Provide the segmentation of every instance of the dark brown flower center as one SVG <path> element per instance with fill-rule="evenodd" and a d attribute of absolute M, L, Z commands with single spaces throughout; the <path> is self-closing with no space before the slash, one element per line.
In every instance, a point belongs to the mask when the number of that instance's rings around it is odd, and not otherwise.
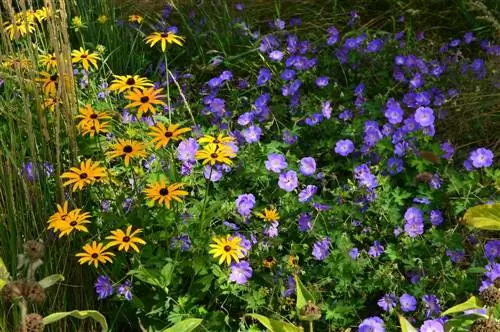
<path fill-rule="evenodd" d="M 166 38 L 171 34 L 167 33 L 162 33 L 161 36 L 161 38 Z"/>
<path fill-rule="evenodd" d="M 270 263 L 274 261 L 274 258 L 272 256 L 268 256 L 266 259 L 266 261 Z"/>
<path fill-rule="evenodd" d="M 169 131 L 166 131 L 164 135 L 165 137 L 169 138 L 173 136 L 173 133 Z"/>
<path fill-rule="evenodd" d="M 53 82 L 57 81 L 58 77 L 58 76 L 59 75 L 55 74 L 51 76 L 50 77 L 50 81 L 54 81 Z"/>
<path fill-rule="evenodd" d="M 89 55 L 83 54 L 79 57 L 82 59 L 86 59 L 88 56 Z"/>
<path fill-rule="evenodd" d="M 140 102 L 143 103 L 147 103 L 149 101 L 149 97 L 147 96 L 143 96 L 145 97 L 141 97 Z"/>
<path fill-rule="evenodd" d="M 161 190 L 160 188 L 159 194 L 163 196 L 165 196 L 169 194 L 169 192 L 167 188 L 162 188 Z"/>
<path fill-rule="evenodd" d="M 70 226 L 72 226 L 73 227 L 77 225 L 77 222 L 73 220 L 73 221 L 70 222 Z"/>
<path fill-rule="evenodd" d="M 127 145 L 123 147 L 123 152 L 126 153 L 131 153 L 133 150 L 132 146 L 128 145 Z"/>
<path fill-rule="evenodd" d="M 67 215 L 62 215 L 61 218 L 61 220 L 65 221 L 64 220 L 66 219 Z"/>
<path fill-rule="evenodd" d="M 128 236 L 124 236 L 126 237 L 123 237 L 122 241 L 126 243 L 130 241 L 130 237 Z"/>
<path fill-rule="evenodd" d="M 82 173 L 79 175 L 80 179 L 86 179 L 88 176 L 88 174 L 86 173 Z"/>
<path fill-rule="evenodd" d="M 232 247 L 231 249 L 231 246 L 227 245 L 225 246 L 224 247 L 224 251 L 228 252 L 231 251 Z"/>
<path fill-rule="evenodd" d="M 98 118 L 98 115 L 94 113 L 90 115 L 91 120 L 92 119 L 94 119 Z"/>
<path fill-rule="evenodd" d="M 91 256 L 91 258 L 96 259 L 97 259 L 99 255 L 97 253 L 93 253 Z"/>
<path fill-rule="evenodd" d="M 210 157 L 214 159 L 218 158 L 218 154 L 217 153 L 213 153 L 209 156 L 212 156 Z"/>
<path fill-rule="evenodd" d="M 128 78 L 126 82 L 127 85 L 133 85 L 135 84 L 135 80 L 132 78 Z"/>
<path fill-rule="evenodd" d="M 53 61 L 56 61 L 56 57 L 51 57 L 52 62 Z"/>

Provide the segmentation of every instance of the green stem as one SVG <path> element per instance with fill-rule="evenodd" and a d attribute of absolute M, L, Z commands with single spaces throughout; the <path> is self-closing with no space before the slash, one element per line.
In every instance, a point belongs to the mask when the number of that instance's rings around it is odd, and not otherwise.
<path fill-rule="evenodd" d="M 168 114 L 169 120 L 169 124 L 172 124 L 171 115 L 172 111 L 171 109 L 170 96 L 169 81 L 169 77 L 168 60 L 167 53 L 166 51 L 164 52 L 165 68 L 166 85 L 167 97 Z"/>
<path fill-rule="evenodd" d="M 309 321 L 309 331 L 312 332 L 314 331 L 313 325 L 313 321 Z"/>

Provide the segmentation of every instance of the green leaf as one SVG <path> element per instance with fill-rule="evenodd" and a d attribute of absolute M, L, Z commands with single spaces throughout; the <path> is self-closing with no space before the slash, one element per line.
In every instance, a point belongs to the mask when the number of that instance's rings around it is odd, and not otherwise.
<path fill-rule="evenodd" d="M 188 318 L 177 323 L 173 326 L 162 330 L 162 332 L 190 332 L 194 330 L 202 323 L 203 319 L 193 318 Z"/>
<path fill-rule="evenodd" d="M 303 332 L 303 329 L 294 325 L 293 324 L 268 318 L 268 317 L 262 315 L 256 314 L 248 314 L 247 316 L 251 317 L 257 320 L 263 325 L 271 332 Z"/>
<path fill-rule="evenodd" d="M 52 286 L 58 282 L 64 280 L 64 276 L 60 274 L 54 274 L 49 276 L 48 276 L 43 279 L 39 281 L 40 286 L 45 289 Z"/>
<path fill-rule="evenodd" d="M 398 314 L 401 330 L 403 332 L 417 332 L 416 328 L 411 325 L 406 318 L 401 315 Z"/>
<path fill-rule="evenodd" d="M 454 306 L 443 312 L 441 315 L 442 316 L 460 312 L 461 313 L 465 311 L 466 310 L 475 309 L 479 309 L 483 307 L 483 305 L 479 299 L 474 296 L 473 296 L 466 301 L 460 304 Z"/>
<path fill-rule="evenodd" d="M 69 316 L 80 319 L 91 318 L 93 319 L 101 325 L 101 332 L 108 332 L 108 326 L 105 318 L 102 314 L 97 311 L 93 310 L 87 310 L 81 311 L 75 310 L 70 312 L 57 312 L 49 315 L 43 318 L 44 325 L 48 325 L 55 322 L 65 318 Z"/>
<path fill-rule="evenodd" d="M 475 315 L 468 315 L 466 316 L 462 316 L 458 318 L 449 319 L 446 323 L 445 326 L 445 331 L 461 332 L 462 331 L 470 331 L 470 328 L 474 321 L 481 318 L 483 316 Z"/>
<path fill-rule="evenodd" d="M 7 284 L 10 277 L 10 275 L 1 257 L 0 260 L 0 290 Z"/>
<path fill-rule="evenodd" d="M 300 314 L 300 312 L 303 308 L 309 301 L 314 303 L 314 299 L 312 295 L 305 287 L 300 280 L 296 274 L 294 277 L 296 285 L 296 293 L 297 297 L 296 302 L 296 308 L 299 314 Z"/>
<path fill-rule="evenodd" d="M 496 203 L 490 204 L 479 205 L 468 209 L 464 215 L 464 220 L 466 224 L 472 227 L 479 229 L 496 231 L 500 230 L 500 203 Z"/>

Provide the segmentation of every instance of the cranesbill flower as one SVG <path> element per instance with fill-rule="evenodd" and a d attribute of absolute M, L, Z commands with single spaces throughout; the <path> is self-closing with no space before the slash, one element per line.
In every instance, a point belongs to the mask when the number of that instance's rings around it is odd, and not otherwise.
<path fill-rule="evenodd" d="M 383 44 L 383 40 L 379 39 L 375 39 L 371 41 L 367 44 L 366 51 L 370 53 L 375 52 L 379 52 L 382 47 L 384 43 Z"/>
<path fill-rule="evenodd" d="M 440 145 L 441 150 L 444 152 L 443 157 L 444 158 L 448 160 L 450 160 L 451 159 L 453 155 L 455 150 L 453 146 L 452 146 L 450 142 L 445 142 Z"/>
<path fill-rule="evenodd" d="M 384 251 L 385 250 L 383 246 L 378 241 L 374 241 L 373 247 L 372 245 L 367 253 L 372 257 L 379 257 Z"/>
<path fill-rule="evenodd" d="M 294 190 L 298 185 L 298 181 L 297 174 L 295 171 L 291 170 L 281 174 L 279 178 L 278 184 L 280 188 L 288 192 L 290 192 Z"/>
<path fill-rule="evenodd" d="M 406 294 L 406 293 L 402 295 L 399 300 L 401 305 L 401 310 L 404 312 L 410 312 L 415 311 L 417 305 L 417 301 L 415 297 L 409 294 Z"/>
<path fill-rule="evenodd" d="M 131 301 L 132 299 L 131 285 L 131 281 L 128 280 L 126 281 L 118 287 L 117 292 L 119 295 L 124 297 L 127 301 Z"/>
<path fill-rule="evenodd" d="M 305 232 L 310 230 L 312 227 L 312 217 L 311 213 L 301 213 L 299 217 L 298 223 L 298 227 L 301 232 Z"/>
<path fill-rule="evenodd" d="M 341 140 L 337 141 L 335 148 L 335 152 L 340 155 L 343 156 L 347 156 L 353 152 L 354 150 L 354 145 L 352 141 L 348 139 L 344 139 L 346 140 Z"/>
<path fill-rule="evenodd" d="M 267 170 L 277 173 L 279 173 L 288 166 L 284 155 L 275 153 L 268 154 L 268 158 L 266 162 L 265 160 L 265 166 Z"/>
<path fill-rule="evenodd" d="M 317 191 L 317 186 L 313 185 L 309 185 L 299 193 L 299 202 L 303 203 L 306 202 L 310 201 Z"/>
<path fill-rule="evenodd" d="M 195 156 L 199 148 L 199 144 L 197 142 L 194 138 L 189 138 L 185 140 L 182 140 L 179 144 L 177 148 L 177 159 L 181 161 L 189 161 L 194 162 L 196 161 Z"/>
<path fill-rule="evenodd" d="M 406 221 L 404 227 L 405 232 L 412 238 L 417 236 L 423 234 L 424 230 L 424 222 L 423 213 L 420 209 L 413 207 L 409 207 L 405 213 L 404 217 Z"/>
<path fill-rule="evenodd" d="M 289 145 L 296 143 L 298 139 L 298 136 L 293 134 L 291 131 L 287 130 L 286 129 L 283 133 L 283 141 L 287 144 L 291 144 Z"/>
<path fill-rule="evenodd" d="M 302 174 L 306 176 L 309 176 L 314 174 L 316 170 L 316 163 L 314 158 L 310 157 L 305 157 L 300 160 L 300 166 L 299 168 Z"/>
<path fill-rule="evenodd" d="M 469 158 L 472 163 L 472 166 L 476 168 L 484 168 L 488 167 L 492 165 L 494 156 L 491 150 L 484 148 L 478 148 L 471 153 Z"/>
<path fill-rule="evenodd" d="M 387 294 L 382 297 L 382 298 L 378 300 L 377 305 L 385 311 L 390 311 L 396 307 L 397 303 L 397 299 L 395 295 L 393 294 Z"/>
<path fill-rule="evenodd" d="M 450 249 L 446 250 L 446 254 L 450 259 L 451 261 L 455 263 L 459 263 L 463 261 L 465 258 L 465 253 L 464 251 L 460 249 L 456 250 L 448 250 Z"/>
<path fill-rule="evenodd" d="M 402 172 L 403 168 L 403 163 L 402 159 L 396 157 L 392 157 L 388 159 L 387 164 L 387 169 L 389 173 L 393 175 Z"/>
<path fill-rule="evenodd" d="M 254 194 L 249 193 L 251 194 L 243 194 L 239 196 L 238 197 L 235 202 L 237 209 L 239 214 L 244 217 L 248 217 L 251 213 L 256 203 Z"/>
<path fill-rule="evenodd" d="M 359 326 L 358 332 L 385 332 L 385 327 L 384 323 L 382 319 L 376 316 L 375 316 L 363 320 Z"/>
<path fill-rule="evenodd" d="M 416 111 L 414 115 L 414 118 L 417 123 L 423 127 L 425 127 L 433 125 L 435 119 L 434 114 L 432 109 L 428 107 L 419 107 Z"/>
<path fill-rule="evenodd" d="M 356 260 L 359 256 L 359 249 L 357 248 L 352 248 L 349 252 L 349 256 L 354 260 Z"/>
<path fill-rule="evenodd" d="M 326 76 L 321 76 L 316 79 L 316 85 L 320 88 L 326 87 L 327 86 L 329 82 L 329 78 Z"/>
<path fill-rule="evenodd" d="M 433 189 L 438 189 L 440 188 L 442 184 L 442 180 L 440 176 L 438 174 L 434 174 L 430 179 L 428 183 L 429 183 L 429 186 Z"/>
<path fill-rule="evenodd" d="M 112 295 L 114 291 L 112 282 L 111 281 L 108 276 L 103 275 L 99 275 L 97 281 L 95 284 L 95 288 L 96 292 L 98 295 L 98 299 L 101 300 L 106 298 Z"/>
<path fill-rule="evenodd" d="M 282 51 L 278 50 L 275 50 L 271 52 L 270 51 L 269 58 L 274 61 L 278 61 L 278 62 L 282 60 L 284 55 Z"/>
<path fill-rule="evenodd" d="M 279 222 L 277 221 L 275 221 L 265 227 L 264 226 L 263 234 L 271 238 L 274 238 L 278 236 L 279 231 L 278 226 L 279 226 Z"/>
<path fill-rule="evenodd" d="M 203 170 L 204 177 L 212 182 L 216 182 L 220 180 L 222 177 L 223 173 L 222 173 L 220 165 L 216 165 L 215 167 L 209 165 L 205 165 L 204 169 Z"/>
<path fill-rule="evenodd" d="M 404 113 L 399 103 L 394 98 L 390 98 L 387 102 L 386 105 L 386 109 L 384 114 L 385 116 L 391 124 L 397 124 L 402 122 Z"/>
<path fill-rule="evenodd" d="M 331 241 L 329 237 L 326 237 L 314 243 L 313 248 L 312 254 L 316 260 L 324 260 L 330 253 L 329 246 L 330 248 Z"/>
<path fill-rule="evenodd" d="M 255 143 L 259 141 L 262 134 L 262 131 L 260 127 L 253 125 L 250 126 L 242 131 L 242 134 L 245 139 L 247 143 Z"/>
<path fill-rule="evenodd" d="M 263 69 L 260 69 L 256 84 L 257 86 L 261 86 L 266 84 L 272 77 L 272 75 L 269 69 L 265 68 L 261 68 Z"/>
<path fill-rule="evenodd" d="M 441 321 L 436 319 L 437 320 L 428 320 L 423 323 L 419 330 L 421 332 L 444 332 L 444 328 L 442 323 Z"/>
<path fill-rule="evenodd" d="M 326 119 L 330 119 L 332 110 L 331 103 L 328 101 L 324 101 L 322 104 L 322 108 L 321 110 L 322 114 Z"/>
<path fill-rule="evenodd" d="M 435 226 L 439 226 L 443 221 L 443 216 L 441 211 L 439 210 L 431 210 L 430 213 L 430 222 Z"/>
<path fill-rule="evenodd" d="M 295 78 L 296 72 L 294 70 L 290 69 L 286 69 L 281 73 L 280 77 L 282 80 L 287 81 L 291 80 Z"/>
<path fill-rule="evenodd" d="M 440 311 L 439 301 L 436 296 L 427 294 L 423 296 L 422 300 L 423 300 L 426 307 L 426 316 L 427 318 L 433 315 L 437 315 L 441 312 Z"/>
<path fill-rule="evenodd" d="M 496 258 L 500 256 L 500 240 L 489 240 L 491 241 L 487 241 L 484 247 L 484 252 L 485 256 L 489 261 L 494 262 Z"/>
<path fill-rule="evenodd" d="M 295 280 L 293 276 L 288 276 L 287 281 L 287 289 L 283 292 L 283 296 L 286 297 L 288 297 L 295 293 L 296 287 L 296 285 Z"/>
<path fill-rule="evenodd" d="M 252 269 L 250 265 L 247 261 L 241 261 L 238 263 L 233 262 L 231 265 L 231 273 L 229 277 L 229 280 L 237 283 L 238 284 L 242 285 L 248 282 L 252 275 L 253 270 Z"/>

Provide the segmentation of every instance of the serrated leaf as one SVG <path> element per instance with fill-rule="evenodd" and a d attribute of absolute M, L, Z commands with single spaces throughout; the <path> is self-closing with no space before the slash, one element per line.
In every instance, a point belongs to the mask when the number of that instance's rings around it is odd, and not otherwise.
<path fill-rule="evenodd" d="M 496 231 L 500 230 L 500 203 L 496 203 L 490 204 L 479 205 L 468 209 L 464 215 L 463 219 L 468 226 L 473 227 L 479 229 Z"/>
<path fill-rule="evenodd" d="M 84 319 L 89 318 L 93 319 L 101 325 L 101 332 L 108 332 L 108 326 L 105 318 L 100 312 L 93 310 L 89 310 L 81 311 L 75 310 L 70 312 L 57 312 L 49 315 L 43 318 L 43 324 L 48 325 L 67 317 L 72 317 L 80 319 Z"/>
<path fill-rule="evenodd" d="M 399 321 L 401 329 L 402 332 L 417 332 L 416 328 L 403 316 L 398 314 Z"/>
<path fill-rule="evenodd" d="M 465 311 L 466 310 L 475 309 L 479 309 L 483 307 L 483 305 L 479 299 L 474 296 L 473 296 L 466 301 L 460 304 L 454 306 L 445 311 L 440 315 L 443 316 L 455 313 L 461 313 Z"/>
<path fill-rule="evenodd" d="M 10 275 L 1 257 L 0 259 L 0 290 L 7 284 L 10 277 Z"/>
<path fill-rule="evenodd" d="M 202 323 L 203 319 L 193 318 L 188 318 L 177 323 L 173 326 L 162 330 L 162 332 L 190 332 L 194 330 Z"/>
<path fill-rule="evenodd" d="M 296 301 L 296 308 L 298 313 L 300 314 L 300 312 L 307 303 L 310 302 L 314 303 L 314 299 L 312 295 L 305 287 L 300 280 L 297 275 L 294 276 L 296 287 L 296 294 L 297 298 Z"/>
<path fill-rule="evenodd" d="M 290 323 L 271 319 L 265 316 L 257 314 L 248 314 L 247 316 L 251 317 L 257 320 L 263 325 L 271 332 L 303 332 L 303 329 L 294 325 Z"/>
<path fill-rule="evenodd" d="M 55 274 L 48 276 L 43 279 L 39 281 L 40 286 L 45 289 L 52 286 L 58 282 L 60 281 L 64 281 L 64 276 L 60 274 Z"/>

